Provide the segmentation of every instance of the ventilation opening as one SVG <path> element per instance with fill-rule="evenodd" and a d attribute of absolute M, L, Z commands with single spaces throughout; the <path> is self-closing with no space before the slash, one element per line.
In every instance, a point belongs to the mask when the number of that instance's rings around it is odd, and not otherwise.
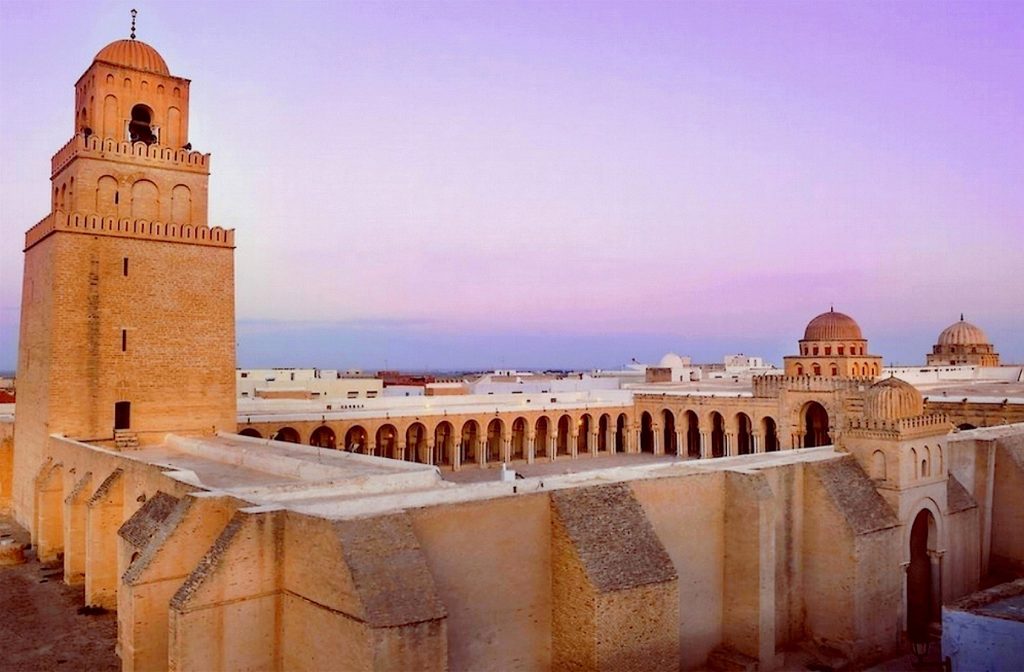
<path fill-rule="evenodd" d="M 142 142 L 148 145 L 156 142 L 157 138 L 155 130 L 151 125 L 152 121 L 152 110 L 148 107 L 139 103 L 133 107 L 131 113 L 131 120 L 129 124 L 129 140 L 132 142 Z"/>

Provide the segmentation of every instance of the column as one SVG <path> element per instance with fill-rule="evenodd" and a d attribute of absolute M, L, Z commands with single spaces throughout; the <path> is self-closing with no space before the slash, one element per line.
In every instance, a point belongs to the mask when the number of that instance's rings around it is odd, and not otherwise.
<path fill-rule="evenodd" d="M 606 429 L 606 445 L 605 447 L 607 452 L 611 453 L 615 453 L 615 429 L 610 422 L 609 425 Z"/>
<path fill-rule="evenodd" d="M 487 436 L 485 432 L 482 436 L 478 436 L 476 449 L 478 466 L 482 468 L 486 466 L 487 450 Z"/>
<path fill-rule="evenodd" d="M 528 464 L 533 464 L 535 459 L 535 445 L 536 435 L 533 433 L 529 433 L 527 436 L 526 455 L 526 459 Z"/>
<path fill-rule="evenodd" d="M 548 451 L 548 457 L 549 461 L 555 461 L 557 454 L 557 428 L 554 434 L 549 434 L 548 440 L 549 444 Z"/>
<path fill-rule="evenodd" d="M 455 443 L 452 458 L 452 466 L 454 471 L 459 471 L 461 468 L 463 446 L 461 438 Z"/>
<path fill-rule="evenodd" d="M 762 453 L 764 452 L 763 437 L 758 433 L 752 433 L 753 452 L 756 454 Z"/>
<path fill-rule="evenodd" d="M 676 456 L 686 456 L 686 445 L 684 442 L 684 433 L 681 431 L 676 431 L 675 435 L 676 447 Z"/>
<path fill-rule="evenodd" d="M 570 456 L 575 460 L 578 456 L 578 433 L 571 433 L 569 436 L 569 448 Z"/>
<path fill-rule="evenodd" d="M 599 438 L 599 430 L 595 430 L 588 434 L 588 451 L 591 457 L 596 457 L 598 452 L 599 444 L 598 438 Z"/>
<path fill-rule="evenodd" d="M 737 438 L 735 434 L 731 433 L 725 433 L 724 437 L 724 454 L 727 456 L 733 456 L 737 454 Z"/>
<path fill-rule="evenodd" d="M 401 460 L 406 461 L 416 461 L 417 457 L 419 457 L 415 455 L 415 447 L 408 456 L 406 452 L 407 447 L 404 441 L 397 442 L 398 454 Z"/>
<path fill-rule="evenodd" d="M 664 433 L 660 425 L 656 425 L 652 425 L 653 450 L 653 454 L 658 455 L 664 455 Z"/>
<path fill-rule="evenodd" d="M 633 444 L 631 452 L 638 453 L 642 452 L 641 435 L 641 429 L 637 427 L 638 428 L 634 428 L 633 435 Z"/>
<path fill-rule="evenodd" d="M 941 609 L 943 600 L 942 591 L 942 558 L 945 552 L 941 550 L 928 551 L 930 566 L 931 581 L 930 592 L 930 600 L 931 614 L 936 615 L 941 615 Z"/>
<path fill-rule="evenodd" d="M 712 457 L 711 443 L 708 436 L 707 432 L 699 432 L 700 446 L 700 451 L 701 459 L 707 459 Z"/>
<path fill-rule="evenodd" d="M 501 440 L 502 450 L 502 461 L 506 463 L 511 463 L 511 437 L 506 437 Z"/>
<path fill-rule="evenodd" d="M 427 451 L 426 460 L 426 464 L 433 465 L 437 463 L 435 456 L 435 445 L 433 440 L 428 439 L 426 446 Z"/>

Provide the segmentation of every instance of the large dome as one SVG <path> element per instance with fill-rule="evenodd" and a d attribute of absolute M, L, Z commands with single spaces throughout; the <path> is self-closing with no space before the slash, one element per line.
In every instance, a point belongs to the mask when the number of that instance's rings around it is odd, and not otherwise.
<path fill-rule="evenodd" d="M 835 341 L 862 340 L 863 336 L 860 328 L 854 319 L 847 315 L 832 310 L 817 316 L 809 322 L 806 328 L 803 341 Z"/>
<path fill-rule="evenodd" d="M 143 42 L 132 39 L 122 39 L 109 44 L 98 52 L 93 60 L 169 76 L 170 74 L 168 67 L 162 56 L 151 46 Z"/>
<path fill-rule="evenodd" d="M 943 346 L 956 346 L 989 345 L 987 337 L 982 329 L 964 320 L 961 314 L 961 320 L 948 327 L 941 332 L 938 339 L 938 345 Z"/>
<path fill-rule="evenodd" d="M 865 394 L 864 409 L 865 416 L 869 418 L 889 420 L 895 420 L 920 416 L 924 413 L 924 402 L 921 394 L 913 385 L 895 377 L 891 376 L 872 385 Z"/>

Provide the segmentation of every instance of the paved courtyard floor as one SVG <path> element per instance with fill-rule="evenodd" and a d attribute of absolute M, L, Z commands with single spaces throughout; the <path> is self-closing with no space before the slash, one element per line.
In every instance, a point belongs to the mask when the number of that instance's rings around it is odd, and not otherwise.
<path fill-rule="evenodd" d="M 92 672 L 114 671 L 122 669 L 115 651 L 117 631 L 116 615 L 113 611 L 94 614 L 78 613 L 84 605 L 84 587 L 64 585 L 62 565 L 57 563 L 41 563 L 36 560 L 34 552 L 30 550 L 28 562 L 20 565 L 0 567 L 0 669 L 4 672 L 24 672 L 72 670 L 88 670 Z M 0 516 L 0 535 L 21 536 L 25 533 L 9 518 Z"/>

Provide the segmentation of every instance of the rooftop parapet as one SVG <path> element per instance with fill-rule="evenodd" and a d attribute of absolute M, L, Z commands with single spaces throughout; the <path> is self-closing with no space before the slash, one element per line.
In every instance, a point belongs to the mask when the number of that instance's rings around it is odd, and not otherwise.
<path fill-rule="evenodd" d="M 874 383 L 874 377 L 841 377 L 797 376 L 759 375 L 753 377 L 753 397 L 777 397 L 782 390 L 798 391 L 829 392 L 839 390 L 862 390 Z"/>
<path fill-rule="evenodd" d="M 851 417 L 848 422 L 848 428 L 851 432 L 860 433 L 894 435 L 913 435 L 925 433 L 946 433 L 952 429 L 952 425 L 948 417 L 942 413 L 934 413 L 899 419 L 887 419 L 860 417 Z"/>
<path fill-rule="evenodd" d="M 25 251 L 54 232 L 60 230 L 78 233 L 177 242 L 208 246 L 230 248 L 234 248 L 234 230 L 215 227 L 184 225 L 173 223 L 153 222 L 140 219 L 135 220 L 74 213 L 70 215 L 60 211 L 50 214 L 25 233 Z"/>
<path fill-rule="evenodd" d="M 148 164 L 169 166 L 205 174 L 209 174 L 211 155 L 184 149 L 176 149 L 156 144 L 147 145 L 142 142 L 131 143 L 126 141 L 119 142 L 111 138 L 102 139 L 95 135 L 76 134 L 59 150 L 51 158 L 51 176 L 66 166 L 75 156 L 86 156 L 111 160 L 120 158 L 136 161 L 143 159 Z"/>

